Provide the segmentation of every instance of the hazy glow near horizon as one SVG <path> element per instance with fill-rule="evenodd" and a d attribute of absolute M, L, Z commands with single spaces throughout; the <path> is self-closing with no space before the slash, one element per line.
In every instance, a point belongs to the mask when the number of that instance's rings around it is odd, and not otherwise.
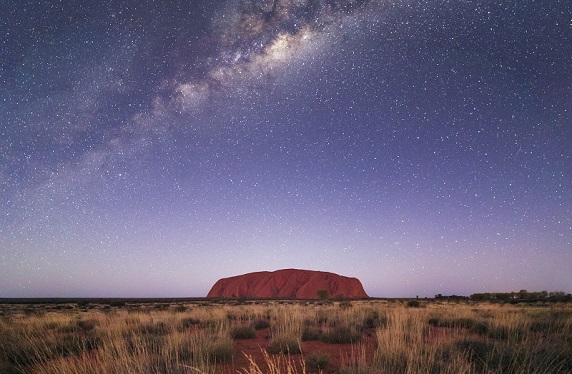
<path fill-rule="evenodd" d="M 0 297 L 203 297 L 218 278 L 256 271 L 295 268 L 326 271 L 359 278 L 370 297 L 403 297 L 527 290 L 572 291 L 572 38 L 569 4 L 564 1 L 520 3 L 509 2 L 389 1 L 271 1 L 119 2 L 42 2 L 26 6 L 12 0 L 3 6 L 0 89 Z"/>

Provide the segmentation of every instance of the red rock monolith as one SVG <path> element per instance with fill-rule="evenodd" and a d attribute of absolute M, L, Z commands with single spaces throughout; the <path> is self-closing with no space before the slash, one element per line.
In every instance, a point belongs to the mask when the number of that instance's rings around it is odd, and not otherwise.
<path fill-rule="evenodd" d="M 262 299 L 271 298 L 316 299 L 323 297 L 326 292 L 329 297 L 340 297 L 354 299 L 369 298 L 358 278 L 351 278 L 328 272 L 293 269 L 285 269 L 271 272 L 264 271 L 245 274 L 221 279 L 216 282 L 208 293 L 207 298 L 258 298 Z"/>

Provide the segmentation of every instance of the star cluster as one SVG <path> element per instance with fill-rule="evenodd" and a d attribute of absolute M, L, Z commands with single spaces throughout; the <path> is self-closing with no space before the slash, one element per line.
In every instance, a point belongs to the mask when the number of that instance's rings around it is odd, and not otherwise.
<path fill-rule="evenodd" d="M 329 271 L 359 278 L 370 296 L 386 297 L 527 290 L 571 291 L 572 241 L 572 14 L 566 1 L 539 2 L 328 0 L 229 0 L 222 2 L 164 2 L 106 1 L 96 4 L 67 1 L 7 3 L 1 23 L 0 70 L 0 297 L 70 296 L 203 296 L 218 278 L 253 271 L 298 268 Z"/>

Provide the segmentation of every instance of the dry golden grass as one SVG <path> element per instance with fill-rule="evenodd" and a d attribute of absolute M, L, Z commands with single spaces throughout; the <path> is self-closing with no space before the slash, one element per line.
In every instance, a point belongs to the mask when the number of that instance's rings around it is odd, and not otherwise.
<path fill-rule="evenodd" d="M 430 302 L 421 301 L 421 307 L 411 308 L 405 303 L 372 300 L 336 303 L 279 302 L 275 301 L 228 305 L 200 302 L 172 305 L 123 305 L 112 307 L 93 304 L 90 308 L 71 304 L 63 307 L 40 305 L 33 307 L 0 305 L 0 373 L 217 373 L 232 367 L 233 372 L 249 374 L 270 373 L 316 373 L 314 355 L 307 366 L 304 358 L 314 352 L 296 354 L 303 341 L 317 340 L 327 343 L 352 343 L 339 370 L 344 373 L 572 373 L 572 304 L 534 305 L 513 305 Z M 220 366 L 221 363 L 232 363 L 242 352 L 235 351 L 232 339 L 238 328 L 270 325 L 268 346 L 290 343 L 282 354 L 271 354 L 263 349 L 258 357 L 248 356 L 248 367 Z M 373 334 L 375 339 L 366 341 L 363 334 Z"/>

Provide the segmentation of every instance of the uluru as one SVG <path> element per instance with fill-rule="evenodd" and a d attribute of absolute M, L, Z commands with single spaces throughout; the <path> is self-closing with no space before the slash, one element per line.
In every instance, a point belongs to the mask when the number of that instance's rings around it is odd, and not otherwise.
<path fill-rule="evenodd" d="M 207 298 L 256 298 L 260 299 L 277 298 L 300 299 L 317 299 L 325 296 L 355 299 L 369 298 L 360 281 L 356 278 L 348 277 L 328 272 L 294 269 L 284 269 L 271 272 L 267 271 L 255 272 L 221 279 L 216 282 L 208 293 Z"/>

